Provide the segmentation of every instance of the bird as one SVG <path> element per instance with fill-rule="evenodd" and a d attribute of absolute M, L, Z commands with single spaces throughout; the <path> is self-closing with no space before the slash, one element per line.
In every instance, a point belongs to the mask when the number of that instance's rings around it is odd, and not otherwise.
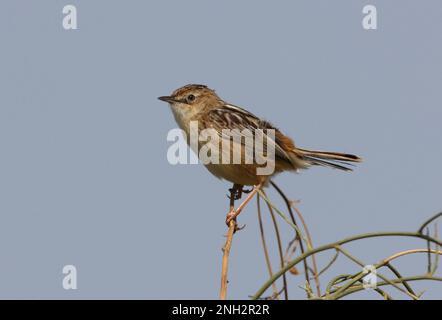
<path fill-rule="evenodd" d="M 234 145 L 240 143 L 241 163 L 224 163 L 220 160 L 212 163 L 204 163 L 207 169 L 215 176 L 233 183 L 233 189 L 238 191 L 237 197 L 241 197 L 241 191 L 247 192 L 242 186 L 266 186 L 272 177 L 282 172 L 289 171 L 297 172 L 302 169 L 306 169 L 312 166 L 322 166 L 345 171 L 352 171 L 351 164 L 363 161 L 360 157 L 353 154 L 305 149 L 297 147 L 292 139 L 283 133 L 269 122 L 260 118 L 243 108 L 225 101 L 212 89 L 205 85 L 199 84 L 188 84 L 173 91 L 171 95 L 158 97 L 159 100 L 166 102 L 170 105 L 173 115 L 179 127 L 183 130 L 187 137 L 187 143 L 191 145 L 189 138 L 191 127 L 190 123 L 194 121 L 198 123 L 198 133 L 205 129 L 210 129 L 218 135 L 220 141 L 212 141 L 213 144 L 221 145 L 222 141 L 230 138 L 223 133 L 224 129 L 237 130 L 248 130 L 256 138 L 256 132 L 263 133 L 267 146 L 271 145 L 274 149 L 274 171 L 267 174 L 258 174 L 256 169 L 264 167 L 258 161 L 251 163 L 243 163 L 247 153 L 253 153 L 254 146 L 246 148 L 244 141 L 239 142 L 229 141 L 231 147 L 228 151 L 230 157 L 235 150 Z M 203 143 L 198 142 L 194 150 L 197 154 L 203 148 Z M 266 132 L 273 132 L 272 137 Z M 271 110 L 275 110 L 274 105 Z"/>

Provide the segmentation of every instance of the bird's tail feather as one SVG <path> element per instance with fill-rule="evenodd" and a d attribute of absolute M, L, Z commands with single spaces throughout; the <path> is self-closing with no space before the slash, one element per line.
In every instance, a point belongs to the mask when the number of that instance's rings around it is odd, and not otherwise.
<path fill-rule="evenodd" d="M 311 165 L 319 165 L 329 167 L 346 171 L 353 171 L 348 165 L 352 166 L 351 162 L 360 162 L 363 160 L 357 155 L 334 152 L 319 151 L 296 148 L 295 152 L 300 158 L 306 162 Z"/>

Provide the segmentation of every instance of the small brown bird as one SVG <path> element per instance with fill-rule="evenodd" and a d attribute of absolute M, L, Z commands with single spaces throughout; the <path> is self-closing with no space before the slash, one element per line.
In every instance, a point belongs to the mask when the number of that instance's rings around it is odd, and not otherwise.
<path fill-rule="evenodd" d="M 211 129 L 218 133 L 221 141 L 211 141 L 219 146 L 222 140 L 230 138 L 223 133 L 223 129 L 236 129 L 240 130 L 249 129 L 253 135 L 261 129 L 264 133 L 267 145 L 271 144 L 274 148 L 274 171 L 266 175 L 258 175 L 256 169 L 264 165 L 256 163 L 245 163 L 246 154 L 254 151 L 244 148 L 245 142 L 241 141 L 241 163 L 231 163 L 223 164 L 221 160 L 217 162 L 205 164 L 208 170 L 217 177 L 225 179 L 237 186 L 252 185 L 265 185 L 271 177 L 280 172 L 287 171 L 296 171 L 307 168 L 312 165 L 319 165 L 347 171 L 352 171 L 348 166 L 348 162 L 360 162 L 361 158 L 355 155 L 343 153 L 308 150 L 296 147 L 293 141 L 268 122 L 260 119 L 248 111 L 224 101 L 211 89 L 204 85 L 190 84 L 176 90 L 169 96 L 164 96 L 157 98 L 169 103 L 177 123 L 189 138 L 190 132 L 190 121 L 198 121 L 198 130 Z M 198 145 L 198 150 L 194 150 L 198 155 L 203 145 L 200 141 Z M 274 130 L 274 138 L 267 134 L 268 130 Z M 235 151 L 234 145 L 229 151 L 229 156 Z M 228 142 L 234 144 L 239 142 Z"/>

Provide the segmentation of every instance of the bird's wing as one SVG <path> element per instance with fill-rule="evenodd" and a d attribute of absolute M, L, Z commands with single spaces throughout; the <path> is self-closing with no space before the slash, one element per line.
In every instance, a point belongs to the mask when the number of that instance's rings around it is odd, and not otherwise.
<path fill-rule="evenodd" d="M 291 159 L 286 150 L 282 147 L 283 143 L 282 139 L 288 139 L 292 145 L 293 143 L 291 140 L 287 138 L 276 128 L 268 122 L 260 119 L 248 111 L 235 105 L 225 104 L 222 107 L 210 110 L 207 115 L 207 127 L 211 127 L 216 129 L 220 128 L 233 129 L 239 129 L 242 133 L 244 129 L 249 129 L 255 137 L 256 129 L 262 129 L 264 147 L 268 150 L 270 144 L 274 145 L 275 155 L 274 157 L 291 163 Z M 272 137 L 268 135 L 268 130 L 274 130 L 275 135 Z M 219 135 L 223 138 L 227 138 L 221 131 Z M 230 135 L 227 139 L 231 139 Z"/>

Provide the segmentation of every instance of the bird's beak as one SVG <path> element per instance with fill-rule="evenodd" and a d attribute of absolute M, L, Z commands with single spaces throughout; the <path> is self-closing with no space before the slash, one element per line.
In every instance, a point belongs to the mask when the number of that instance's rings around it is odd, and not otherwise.
<path fill-rule="evenodd" d="M 172 97 L 170 96 L 162 96 L 157 98 L 159 99 L 159 100 L 170 103 L 178 102 L 180 101 L 178 101 Z"/>

